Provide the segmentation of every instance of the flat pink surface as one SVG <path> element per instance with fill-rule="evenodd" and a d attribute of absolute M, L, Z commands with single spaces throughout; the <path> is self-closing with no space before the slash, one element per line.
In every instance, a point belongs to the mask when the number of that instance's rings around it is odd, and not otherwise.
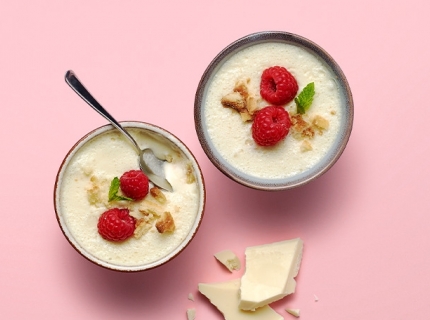
<path fill-rule="evenodd" d="M 296 293 L 272 306 L 287 319 L 293 319 L 284 308 L 300 308 L 302 320 L 429 319 L 430 257 L 430 184 L 429 147 L 430 5 L 424 0 L 398 1 L 261 1 L 24 1 L 2 1 L 0 12 L 0 91 L 2 152 L 0 167 L 2 185 L 0 303 L 1 319 L 186 319 L 186 308 L 196 308 L 197 319 L 211 320 L 224 318 L 196 289 L 199 282 L 221 281 L 241 276 L 243 270 L 231 274 L 215 261 L 213 253 L 231 248 L 244 260 L 244 249 L 248 246 L 297 237 L 304 239 L 305 250 Z M 354 96 L 355 118 L 352 135 L 344 154 L 330 171 L 314 182 L 290 191 L 267 193 L 246 188 L 228 179 L 215 168 L 205 155 L 196 136 L 193 119 L 194 95 L 202 73 L 217 53 L 234 40 L 251 33 L 266 30 L 278 30 L 292 32 L 316 42 L 334 57 L 348 78 Z M 80 137 L 107 122 L 87 106 L 64 82 L 64 73 L 72 68 L 94 95 L 119 120 L 139 120 L 157 124 L 176 134 L 189 146 L 201 165 L 207 185 L 207 203 L 205 216 L 196 238 L 179 257 L 161 268 L 138 274 L 121 274 L 97 267 L 77 254 L 62 235 L 56 220 L 53 205 L 53 187 L 58 168 L 67 152 Z M 194 293 L 195 302 L 187 299 L 189 293 Z"/>

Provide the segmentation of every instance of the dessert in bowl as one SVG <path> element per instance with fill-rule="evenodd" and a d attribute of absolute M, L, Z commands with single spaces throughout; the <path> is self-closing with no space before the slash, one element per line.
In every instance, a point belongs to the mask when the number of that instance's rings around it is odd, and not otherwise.
<path fill-rule="evenodd" d="M 103 126 L 89 133 L 77 142 L 65 157 L 57 175 L 54 191 L 54 202 L 57 219 L 66 238 L 75 249 L 86 258 L 99 266 L 118 271 L 142 271 L 162 265 L 178 255 L 191 241 L 198 230 L 204 211 L 206 197 L 203 176 L 196 160 L 190 150 L 175 136 L 165 130 L 153 125 L 141 122 L 121 122 L 122 126 L 135 138 L 140 147 L 153 149 L 158 157 L 166 159 L 163 165 L 167 179 L 173 187 L 172 192 L 159 189 L 146 179 L 144 194 L 135 197 L 123 186 L 123 180 L 127 173 L 140 173 L 137 153 L 126 137 L 111 125 Z M 122 218 L 114 215 L 121 212 Z M 105 218 L 112 213 L 115 217 Z M 109 219 L 115 219 L 111 224 Z"/>
<path fill-rule="evenodd" d="M 318 177 L 328 170 L 338 160 L 347 144 L 352 129 L 353 117 L 353 104 L 352 95 L 347 81 L 341 69 L 329 54 L 313 42 L 300 36 L 285 32 L 261 32 L 246 36 L 230 44 L 217 55 L 206 69 L 197 88 L 194 113 L 196 130 L 201 144 L 208 157 L 219 170 L 232 179 L 248 187 L 263 190 L 284 190 L 302 185 Z"/>

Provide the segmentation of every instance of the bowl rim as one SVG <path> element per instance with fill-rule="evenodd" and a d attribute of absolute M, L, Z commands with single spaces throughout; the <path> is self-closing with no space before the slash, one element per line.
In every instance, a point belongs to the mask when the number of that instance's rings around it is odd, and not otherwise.
<path fill-rule="evenodd" d="M 283 31 L 262 31 L 247 35 L 233 42 L 220 51 L 209 64 L 203 74 L 200 80 L 196 91 L 194 103 L 194 115 L 195 129 L 200 143 L 204 151 L 212 163 L 225 175 L 231 179 L 247 187 L 259 190 L 268 191 L 277 191 L 290 189 L 306 184 L 325 173 L 335 164 L 342 154 L 349 140 L 352 131 L 354 114 L 354 106 L 352 94 L 350 87 L 345 75 L 340 67 L 334 59 L 322 48 L 311 40 L 299 35 Z M 203 125 L 204 120 L 203 109 L 204 98 L 208 83 L 211 79 L 213 72 L 217 70 L 230 56 L 243 49 L 264 42 L 281 42 L 296 45 L 306 49 L 324 61 L 332 70 L 338 81 L 345 103 L 346 123 L 341 125 L 340 142 L 336 147 L 329 160 L 316 170 L 312 170 L 311 174 L 303 175 L 297 179 L 286 182 L 281 179 L 262 179 L 250 176 L 233 170 L 233 166 L 220 160 L 210 145 L 210 140 L 205 131 Z"/>
<path fill-rule="evenodd" d="M 106 269 L 127 273 L 145 271 L 160 267 L 178 256 L 190 243 L 194 238 L 201 225 L 206 206 L 206 190 L 204 178 L 201 168 L 197 160 L 189 148 L 176 136 L 170 132 L 156 125 L 140 121 L 120 121 L 119 123 L 126 128 L 144 129 L 160 135 L 167 139 L 180 148 L 191 161 L 195 172 L 200 195 L 197 215 L 190 230 L 186 236 L 172 252 L 165 256 L 153 262 L 142 265 L 132 266 L 125 266 L 109 263 L 96 257 L 80 246 L 68 229 L 61 212 L 60 205 L 60 195 L 61 179 L 68 164 L 78 150 L 86 143 L 97 136 L 112 130 L 117 130 L 114 126 L 110 124 L 103 125 L 92 130 L 79 139 L 69 150 L 61 163 L 56 176 L 53 193 L 54 209 L 58 224 L 64 236 L 71 246 L 82 256 L 90 262 Z"/>

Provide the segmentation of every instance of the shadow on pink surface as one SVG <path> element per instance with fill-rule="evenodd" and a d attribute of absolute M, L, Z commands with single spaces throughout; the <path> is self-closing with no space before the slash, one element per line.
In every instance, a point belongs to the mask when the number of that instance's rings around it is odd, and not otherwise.
<path fill-rule="evenodd" d="M 244 187 L 230 180 L 221 174 L 214 175 L 216 181 L 211 183 L 207 188 L 208 192 L 208 202 L 207 211 L 216 210 L 219 206 L 216 202 L 222 199 L 226 204 L 224 209 L 228 211 L 224 222 L 230 221 L 235 223 L 253 234 L 265 234 L 272 232 L 290 231 L 294 227 L 300 227 L 300 229 L 310 229 L 315 232 L 325 232 L 320 227 L 337 218 L 337 206 L 342 204 L 355 186 L 354 180 L 359 172 L 352 172 L 350 163 L 346 157 L 339 160 L 334 167 L 316 180 L 298 188 L 276 192 L 265 192 Z M 222 189 L 216 186 L 223 186 Z M 217 219 L 221 219 L 218 214 Z M 266 233 L 262 229 L 268 231 Z"/>

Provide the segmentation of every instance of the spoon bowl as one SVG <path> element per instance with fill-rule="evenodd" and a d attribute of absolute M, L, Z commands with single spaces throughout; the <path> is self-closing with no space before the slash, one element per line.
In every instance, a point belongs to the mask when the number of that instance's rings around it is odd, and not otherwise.
<path fill-rule="evenodd" d="M 73 71 L 71 70 L 66 72 L 65 79 L 66 83 L 86 102 L 95 110 L 106 119 L 111 122 L 111 124 L 127 137 L 131 144 L 133 145 L 137 152 L 139 157 L 139 164 L 141 169 L 153 184 L 165 190 L 172 192 L 173 188 L 169 182 L 165 177 L 163 165 L 166 159 L 161 158 L 156 156 L 152 149 L 147 148 L 142 150 L 132 136 L 111 116 L 107 110 L 103 108 L 99 102 L 94 98 L 79 80 Z"/>

